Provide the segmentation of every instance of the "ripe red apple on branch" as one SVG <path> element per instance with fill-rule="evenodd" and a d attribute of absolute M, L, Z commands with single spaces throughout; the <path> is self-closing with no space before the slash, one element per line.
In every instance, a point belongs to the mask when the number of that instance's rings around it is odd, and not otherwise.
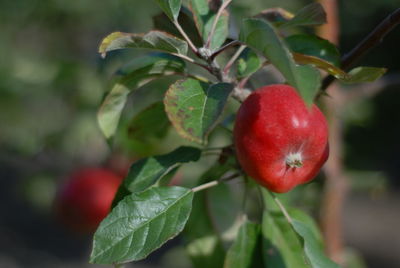
<path fill-rule="evenodd" d="M 73 230 L 80 232 L 93 232 L 99 224 L 109 213 L 114 196 L 123 178 L 110 170 L 96 167 L 97 168 L 86 168 L 75 171 L 72 175 L 70 175 L 66 182 L 61 188 L 57 196 L 56 203 L 56 209 L 57 215 L 63 223 Z"/>
<path fill-rule="evenodd" d="M 305 183 L 313 179 L 327 159 L 329 154 L 327 121 L 324 116 L 315 104 L 308 108 L 293 86 L 278 84 L 263 87 L 253 92 L 242 104 L 237 115 L 234 132 L 235 145 L 238 159 L 245 172 L 259 183 L 274 192 L 281 193 L 287 192 L 297 185 Z"/>

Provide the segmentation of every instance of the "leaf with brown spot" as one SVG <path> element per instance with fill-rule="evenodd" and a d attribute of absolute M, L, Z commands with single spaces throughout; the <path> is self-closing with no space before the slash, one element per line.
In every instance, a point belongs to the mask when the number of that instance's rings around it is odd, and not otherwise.
<path fill-rule="evenodd" d="M 233 89 L 232 84 L 224 83 L 210 84 L 193 79 L 180 80 L 170 86 L 164 99 L 165 108 L 169 119 L 179 134 L 188 140 L 203 144 L 207 143 L 207 137 L 220 119 L 228 98 Z"/>

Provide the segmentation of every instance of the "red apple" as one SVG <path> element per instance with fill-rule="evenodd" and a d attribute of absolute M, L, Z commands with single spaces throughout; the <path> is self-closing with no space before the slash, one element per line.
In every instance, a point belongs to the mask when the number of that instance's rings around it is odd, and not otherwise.
<path fill-rule="evenodd" d="M 238 112 L 234 129 L 234 139 L 237 158 L 244 171 L 262 185 L 274 192 L 281 193 L 287 192 L 296 186 L 310 181 L 315 177 L 328 157 L 329 152 L 328 139 L 328 129 L 326 120 L 324 116 L 315 104 L 308 108 L 293 86 L 279 84 L 265 86 L 253 92 L 243 103 Z"/>
<path fill-rule="evenodd" d="M 95 230 L 99 224 L 108 214 L 115 194 L 119 186 L 122 181 L 122 177 L 104 168 L 85 168 L 77 171 L 72 174 L 61 188 L 57 196 L 56 205 L 57 213 L 63 223 L 75 231 L 84 232 L 91 232 Z"/>

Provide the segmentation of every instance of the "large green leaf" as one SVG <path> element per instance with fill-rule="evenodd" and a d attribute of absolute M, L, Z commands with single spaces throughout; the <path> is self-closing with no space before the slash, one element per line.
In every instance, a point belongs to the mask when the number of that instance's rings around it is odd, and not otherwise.
<path fill-rule="evenodd" d="M 129 123 L 128 130 L 128 134 L 129 138 L 143 142 L 147 142 L 156 139 L 158 140 L 162 138 L 167 134 L 168 128 L 170 125 L 167 115 L 166 115 L 163 102 L 159 101 L 149 106 L 145 109 L 135 115 Z"/>
<path fill-rule="evenodd" d="M 225 259 L 224 268 L 260 268 L 264 267 L 263 264 L 260 247 L 261 247 L 261 229 L 259 224 L 252 223 L 248 221 L 245 221 L 240 228 L 236 239 L 234 243 L 228 251 Z"/>
<path fill-rule="evenodd" d="M 212 7 L 210 0 L 191 0 L 191 8 L 193 13 L 195 17 L 195 22 L 199 32 L 203 38 L 204 42 L 206 42 L 210 33 L 213 23 L 216 17 L 217 7 Z M 225 41 L 228 36 L 229 29 L 229 14 L 227 11 L 223 11 L 217 23 L 215 32 L 213 37 L 211 41 L 210 48 L 214 50 L 220 47 Z"/>
<path fill-rule="evenodd" d="M 302 245 L 300 239 L 294 231 L 292 226 L 288 222 L 281 212 L 272 212 L 264 211 L 262 226 L 263 242 L 263 256 L 266 267 L 283 268 L 309 268 L 307 261 L 304 255 Z"/>
<path fill-rule="evenodd" d="M 166 54 L 160 53 L 135 59 L 134 62 L 127 67 L 125 67 L 122 73 L 124 74 L 116 83 L 105 98 L 98 112 L 97 117 L 100 127 L 104 135 L 108 138 L 114 135 L 117 128 L 119 119 L 126 102 L 129 93 L 134 90 L 139 88 L 152 80 L 168 75 L 183 73 L 185 68 L 185 63 L 180 58 Z"/>
<path fill-rule="evenodd" d="M 285 41 L 292 52 L 313 56 L 320 58 L 333 64 L 339 67 L 340 65 L 340 59 L 341 57 L 339 52 L 335 45 L 334 45 L 327 40 L 321 38 L 317 36 L 313 35 L 297 34 L 299 35 L 293 35 L 286 38 Z"/>
<path fill-rule="evenodd" d="M 167 33 L 158 31 L 151 31 L 145 34 L 135 34 L 131 33 L 115 32 L 110 34 L 102 40 L 99 49 L 99 54 L 100 52 L 104 58 L 106 53 L 115 50 L 129 48 L 143 48 L 152 49 L 160 51 L 186 55 L 188 49 L 188 45 L 185 41 Z"/>
<path fill-rule="evenodd" d="M 140 193 L 134 193 L 122 200 L 102 222 L 94 235 L 93 248 L 91 255 L 90 262 L 98 264 L 106 264 L 123 263 L 142 259 L 182 231 L 190 214 L 192 205 L 193 193 L 190 189 L 186 189 L 181 187 L 160 187 L 158 188 L 152 188 Z"/>
<path fill-rule="evenodd" d="M 315 68 L 309 65 L 297 65 L 294 61 L 292 56 L 285 44 L 280 38 L 273 27 L 266 21 L 259 19 L 245 19 L 242 24 L 239 39 L 243 42 L 261 53 L 279 70 L 291 85 L 297 89 L 304 100 L 307 104 L 311 104 L 320 86 L 320 74 Z"/>
<path fill-rule="evenodd" d="M 141 159 L 133 163 L 126 178 L 121 186 L 128 190 L 130 193 L 140 192 L 149 188 L 171 171 L 182 164 L 199 160 L 201 152 L 198 148 L 182 146 L 167 154 L 149 157 L 147 158 Z"/>
<path fill-rule="evenodd" d="M 262 67 L 262 62 L 258 55 L 251 49 L 250 48 L 246 48 L 241 54 L 238 59 L 238 77 L 241 78 L 246 77 L 251 75 L 257 71 Z"/>
<path fill-rule="evenodd" d="M 228 98 L 233 88 L 232 84 L 224 83 L 210 84 L 193 79 L 180 80 L 170 86 L 165 96 L 164 101 L 166 111 L 169 118 L 175 128 L 181 136 L 189 140 L 204 144 L 207 142 L 207 137 L 220 119 Z"/>
<path fill-rule="evenodd" d="M 177 20 L 178 15 L 181 8 L 182 2 L 182 0 L 156 0 L 156 1 L 159 5 L 161 8 L 170 19 L 174 21 Z"/>
<path fill-rule="evenodd" d="M 316 2 L 308 5 L 299 10 L 292 19 L 281 24 L 280 23 L 280 27 L 304 26 L 314 26 L 323 24 L 327 22 L 326 14 L 321 4 Z"/>

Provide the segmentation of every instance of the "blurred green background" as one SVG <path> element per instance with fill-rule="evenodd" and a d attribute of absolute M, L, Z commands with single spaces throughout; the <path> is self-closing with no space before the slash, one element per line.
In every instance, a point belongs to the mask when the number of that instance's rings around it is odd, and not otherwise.
<path fill-rule="evenodd" d="M 84 166 L 110 165 L 114 157 L 125 156 L 130 158 L 146 154 L 146 149 L 126 141 L 121 134 L 111 150 L 99 130 L 96 119 L 96 112 L 103 97 L 112 84 L 113 73 L 123 64 L 144 52 L 137 50 L 112 53 L 104 60 L 97 54 L 97 47 L 102 38 L 112 31 L 145 32 L 152 28 L 151 17 L 161 12 L 154 1 L 127 0 L 79 1 L 50 0 L 0 0 L 0 209 L 0 267 L 85 267 L 90 248 L 90 236 L 73 235 L 58 224 L 52 213 L 52 205 L 58 186 L 71 171 Z M 360 251 L 370 267 L 400 267 L 400 258 L 398 251 L 400 247 L 399 227 L 400 145 L 400 83 L 394 83 L 400 74 L 400 27 L 389 34 L 383 43 L 362 60 L 361 65 L 390 68 L 388 73 L 393 80 L 388 87 L 369 97 L 355 99 L 345 106 L 341 112 L 345 134 L 345 155 L 346 171 L 350 174 L 353 191 L 346 204 L 345 217 L 345 236 L 347 243 Z M 400 6 L 398 0 L 359 0 L 343 1 L 339 2 L 341 30 L 339 50 L 343 53 L 348 51 L 373 29 L 388 14 Z M 234 0 L 232 6 L 234 16 L 233 33 L 241 18 L 255 14 L 268 7 L 280 6 L 294 12 L 311 1 L 288 0 L 283 2 L 276 0 Z M 171 79 L 151 83 L 136 94 L 128 104 L 123 118 L 128 118 L 148 104 L 160 99 Z M 172 256 L 164 256 L 161 249 L 149 261 L 161 266 L 161 258 L 166 264 Z M 169 151 L 175 144 L 161 145 L 160 151 Z M 146 89 L 152 89 L 152 94 L 144 96 Z M 147 263 L 131 265 L 136 268 Z"/>

